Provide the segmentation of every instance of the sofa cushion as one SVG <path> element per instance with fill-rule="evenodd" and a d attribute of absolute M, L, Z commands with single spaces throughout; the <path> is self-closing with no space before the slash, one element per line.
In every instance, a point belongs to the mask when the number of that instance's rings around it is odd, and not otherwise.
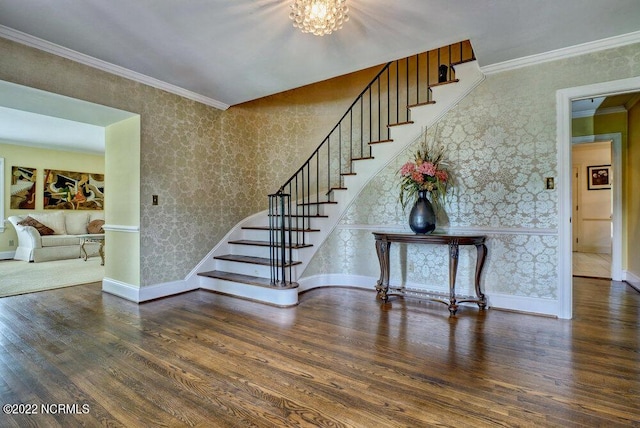
<path fill-rule="evenodd" d="M 66 235 L 65 217 L 65 213 L 62 211 L 58 211 L 56 212 L 38 213 L 34 213 L 30 214 L 31 217 L 43 224 L 54 230 L 55 235 Z"/>
<path fill-rule="evenodd" d="M 47 236 L 42 236 L 42 247 L 70 246 L 76 245 L 80 245 L 80 238 L 72 235 L 51 235 Z"/>
<path fill-rule="evenodd" d="M 30 216 L 28 216 L 16 224 L 20 225 L 25 226 L 30 226 L 34 227 L 38 231 L 41 236 L 52 235 L 54 234 L 54 230 L 44 225 Z"/>
<path fill-rule="evenodd" d="M 66 234 L 71 235 L 79 235 L 87 233 L 87 226 L 89 219 L 89 213 L 85 211 L 75 212 L 69 211 L 65 213 L 65 220 Z"/>
<path fill-rule="evenodd" d="M 89 222 L 93 221 L 98 219 L 103 220 L 105 219 L 104 215 L 104 211 L 89 211 Z"/>
<path fill-rule="evenodd" d="M 100 234 L 104 233 L 103 227 L 101 227 L 105 224 L 105 220 L 98 219 L 91 221 L 87 226 L 87 230 L 89 234 Z"/>

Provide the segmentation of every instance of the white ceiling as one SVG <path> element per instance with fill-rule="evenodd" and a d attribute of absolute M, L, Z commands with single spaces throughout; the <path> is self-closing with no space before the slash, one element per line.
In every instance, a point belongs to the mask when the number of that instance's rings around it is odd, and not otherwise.
<path fill-rule="evenodd" d="M 328 36 L 320 37 L 301 33 L 288 18 L 290 0 L 277 0 L 0 0 L 0 25 L 19 32 L 18 37 L 23 33 L 88 56 L 121 70 L 126 70 L 164 82 L 212 105 L 225 107 L 387 62 L 399 58 L 467 39 L 472 41 L 480 65 L 485 66 L 638 31 L 640 27 L 640 0 L 634 0 L 376 0 L 348 0 L 350 19 L 342 29 Z"/>
<path fill-rule="evenodd" d="M 640 31 L 640 0 L 401 0 L 348 0 L 350 19 L 341 30 L 323 37 L 300 33 L 288 18 L 290 0 L 0 0 L 0 36 L 33 46 L 222 108 L 362 69 L 466 39 L 471 39 L 480 65 L 485 68 L 517 59 Z M 74 141 L 85 146 L 80 151 L 102 151 L 105 143 L 87 143 L 97 131 L 131 114 L 111 109 L 89 108 L 58 96 L 52 98 L 33 92 L 26 98 L 0 85 L 0 138 L 37 146 Z M 23 124 L 26 119 L 39 121 L 37 126 Z"/>
<path fill-rule="evenodd" d="M 133 113 L 128 112 L 8 82 L 0 81 L 0 142 L 40 148 L 53 148 L 57 150 L 74 151 L 95 154 L 104 154 L 105 144 L 105 127 L 131 117 Z"/>

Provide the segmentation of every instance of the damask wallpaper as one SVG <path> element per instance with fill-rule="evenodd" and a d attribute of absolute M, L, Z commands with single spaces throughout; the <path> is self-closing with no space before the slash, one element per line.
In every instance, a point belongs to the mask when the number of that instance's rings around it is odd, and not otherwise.
<path fill-rule="evenodd" d="M 558 227 L 557 190 L 546 190 L 544 177 L 558 177 L 555 95 L 558 89 L 640 75 L 640 50 L 638 44 L 541 64 L 488 76 L 480 86 L 442 119 L 430 137 L 445 145 L 457 176 L 456 192 L 448 198 L 446 209 L 447 218 L 440 219 L 439 226 L 462 232 L 473 231 L 487 234 L 489 254 L 485 267 L 484 282 L 487 292 L 550 299 L 557 299 L 558 265 Z M 370 183 L 349 209 L 336 229 L 325 242 L 305 271 L 303 277 L 327 273 L 370 276 L 379 270 L 371 231 L 381 229 L 410 232 L 407 226 L 407 213 L 403 213 L 398 202 L 400 166 L 412 157 L 419 143 L 415 143 L 397 158 Z M 392 247 L 392 282 L 419 284 L 430 290 L 447 283 L 447 266 L 441 247 L 411 246 L 404 250 Z M 469 290 L 473 276 L 469 261 L 476 257 L 461 254 L 458 283 Z M 403 265 L 407 271 L 397 270 Z"/>
<path fill-rule="evenodd" d="M 238 189 L 244 175 L 244 170 L 224 166 L 236 164 L 236 156 L 242 149 L 225 141 L 222 136 L 222 111 L 201 104 L 196 102 L 53 55 L 0 38 L 0 49 L 4 58 L 0 63 L 0 79 L 136 113 L 141 116 L 140 169 L 141 176 L 140 227 L 140 254 L 139 267 L 142 286 L 184 278 L 193 267 L 224 235 L 237 221 L 248 213 L 246 199 Z M 159 194 L 159 206 L 151 206 L 151 194 Z"/>
<path fill-rule="evenodd" d="M 375 71 L 338 78 L 221 111 L 196 102 L 0 38 L 3 59 L 0 63 L 1 79 L 137 113 L 141 118 L 141 138 L 140 265 L 142 286 L 184 279 L 189 272 L 238 221 L 266 207 L 268 195 L 296 170 L 330 130 Z M 557 89 L 640 75 L 640 48 L 636 44 L 492 75 L 440 122 L 438 137 L 446 145 L 457 166 L 458 185 L 456 194 L 449 199 L 445 227 L 488 230 L 490 252 L 485 276 L 488 291 L 555 299 L 557 275 L 557 192 L 543 189 L 544 176 L 557 176 L 555 110 L 555 93 Z M 398 206 L 397 169 L 410 155 L 409 151 L 397 159 L 368 185 L 309 265 L 305 277 L 320 273 L 367 274 L 377 270 L 376 262 L 373 247 L 370 231 L 381 226 L 403 229 L 407 219 Z M 425 266 L 438 257 L 437 250 L 422 249 L 393 256 L 408 258 L 407 272 L 394 272 L 416 282 L 439 282 L 444 273 L 427 273 Z M 159 194 L 160 206 L 151 206 L 151 194 Z M 460 265 L 461 277 L 469 277 L 470 267 Z"/>

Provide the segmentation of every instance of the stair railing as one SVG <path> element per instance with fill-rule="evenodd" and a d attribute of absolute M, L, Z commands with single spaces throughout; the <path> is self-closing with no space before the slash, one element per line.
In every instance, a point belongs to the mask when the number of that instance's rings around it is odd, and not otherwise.
<path fill-rule="evenodd" d="M 281 190 L 276 193 L 269 195 L 269 237 L 270 259 L 270 268 L 271 284 L 275 286 L 285 286 L 291 282 L 292 274 L 291 268 L 292 254 L 292 247 L 286 243 L 291 241 L 291 198 L 289 194 L 284 194 Z"/>
<path fill-rule="evenodd" d="M 411 122 L 410 108 L 432 103 L 431 87 L 456 80 L 454 65 L 476 60 L 469 40 L 387 63 L 357 97 L 327 136 L 297 171 L 279 188 L 278 192 L 269 196 L 269 205 L 272 285 L 286 285 L 294 281 L 291 266 L 293 250 L 307 246 L 306 233 L 310 230 L 311 218 L 322 217 L 321 205 L 334 203 L 331 199 L 333 192 L 344 188 L 344 176 L 353 175 L 353 162 L 371 158 L 371 144 L 390 142 L 390 127 Z"/>

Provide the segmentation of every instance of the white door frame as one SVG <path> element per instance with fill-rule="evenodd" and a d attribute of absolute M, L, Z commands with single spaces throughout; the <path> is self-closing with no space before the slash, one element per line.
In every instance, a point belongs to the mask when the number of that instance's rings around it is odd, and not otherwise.
<path fill-rule="evenodd" d="M 640 88 L 640 77 L 631 78 L 557 90 L 556 96 L 557 146 L 558 174 L 558 253 L 559 257 L 558 268 L 558 284 L 557 288 L 558 302 L 558 317 L 564 319 L 571 319 L 573 314 L 572 263 L 572 241 L 571 218 L 572 213 L 571 196 L 571 156 L 572 124 L 571 102 L 575 99 L 604 96 L 622 93 L 637 92 Z"/>

